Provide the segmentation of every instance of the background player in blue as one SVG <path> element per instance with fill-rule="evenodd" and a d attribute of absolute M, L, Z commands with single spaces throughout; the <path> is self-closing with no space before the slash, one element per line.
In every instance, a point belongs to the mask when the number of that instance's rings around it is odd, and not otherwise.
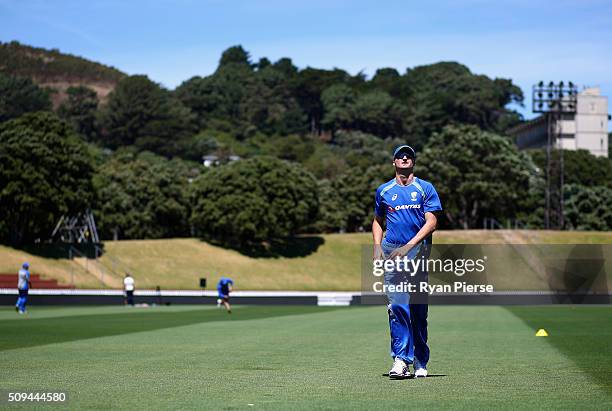
<path fill-rule="evenodd" d="M 222 277 L 219 281 L 217 285 L 218 297 L 218 304 L 221 303 L 226 307 L 227 312 L 231 314 L 231 306 L 229 302 L 229 295 L 232 289 L 234 282 L 230 278 Z"/>
<path fill-rule="evenodd" d="M 30 278 L 29 265 L 26 261 L 22 266 L 18 273 L 18 290 L 19 296 L 16 303 L 16 311 L 20 314 L 24 314 L 26 311 L 26 306 L 29 289 L 31 285 Z"/>
<path fill-rule="evenodd" d="M 437 226 L 437 218 L 435 213 L 442 210 L 438 195 L 432 184 L 415 176 L 414 171 L 416 156 L 414 149 L 407 145 L 396 147 L 393 154 L 393 163 L 396 174 L 395 178 L 377 188 L 375 198 L 375 215 L 372 227 L 374 246 L 374 259 L 393 259 L 407 255 L 412 257 L 422 244 L 431 244 L 431 236 Z M 427 373 L 426 365 L 429 360 L 429 348 L 427 344 L 427 318 L 428 308 L 427 304 L 410 304 L 408 293 L 397 293 L 389 296 L 388 310 L 391 340 L 391 353 L 394 363 L 388 375 L 393 379 L 410 376 L 409 364 L 414 364 L 415 377 L 425 377 Z M 386 233 L 383 240 L 383 227 L 386 222 Z"/>

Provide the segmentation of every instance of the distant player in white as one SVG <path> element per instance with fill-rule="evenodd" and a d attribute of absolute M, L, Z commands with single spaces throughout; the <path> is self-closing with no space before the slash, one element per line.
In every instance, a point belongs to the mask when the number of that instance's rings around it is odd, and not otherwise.
<path fill-rule="evenodd" d="M 124 290 L 126 298 L 125 303 L 132 306 L 134 305 L 133 295 L 135 288 L 135 282 L 133 277 L 128 273 L 126 273 L 124 280 Z"/>

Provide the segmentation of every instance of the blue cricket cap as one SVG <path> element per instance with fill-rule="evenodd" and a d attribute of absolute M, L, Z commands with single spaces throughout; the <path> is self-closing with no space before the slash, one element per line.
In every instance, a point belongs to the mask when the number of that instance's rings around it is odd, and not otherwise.
<path fill-rule="evenodd" d="M 25 262 L 22 264 L 22 268 L 27 269 L 29 268 L 29 263 L 27 262 Z"/>
<path fill-rule="evenodd" d="M 407 154 L 409 158 L 416 159 L 416 153 L 414 149 L 411 146 L 407 145 L 402 145 L 395 148 L 395 149 L 393 153 L 393 158 L 395 159 L 398 154 L 401 153 L 405 153 Z"/>

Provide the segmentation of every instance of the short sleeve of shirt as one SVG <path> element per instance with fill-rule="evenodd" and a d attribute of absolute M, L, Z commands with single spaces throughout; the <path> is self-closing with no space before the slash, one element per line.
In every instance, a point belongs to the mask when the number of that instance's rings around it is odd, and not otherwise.
<path fill-rule="evenodd" d="M 442 206 L 438 194 L 432 184 L 428 184 L 425 189 L 424 212 L 431 212 L 438 211 L 442 210 Z"/>
<path fill-rule="evenodd" d="M 384 206 L 382 197 L 381 192 L 382 191 L 380 188 L 376 190 L 375 199 L 375 206 L 374 210 L 375 216 L 380 217 L 384 217 L 385 215 L 386 210 Z"/>

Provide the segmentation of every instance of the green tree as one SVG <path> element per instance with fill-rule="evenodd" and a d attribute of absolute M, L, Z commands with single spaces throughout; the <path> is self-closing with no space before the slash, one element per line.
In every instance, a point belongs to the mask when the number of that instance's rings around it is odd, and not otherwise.
<path fill-rule="evenodd" d="M 102 165 L 94 177 L 97 199 L 96 214 L 100 236 L 104 239 L 120 238 L 125 239 L 158 238 L 184 236 L 189 234 L 188 218 L 189 212 L 187 194 L 190 178 L 195 177 L 200 166 L 187 163 L 177 159 L 170 161 L 149 152 L 144 152 L 137 155 L 128 151 L 116 153 L 113 158 Z"/>
<path fill-rule="evenodd" d="M 270 134 L 288 134 L 306 131 L 306 118 L 292 93 L 289 74 L 275 64 L 258 71 L 246 89 L 245 97 L 242 103 L 244 122 L 254 126 L 260 131 Z"/>
<path fill-rule="evenodd" d="M 58 114 L 72 125 L 76 132 L 84 137 L 88 140 L 91 140 L 97 136 L 97 130 L 96 117 L 98 106 L 98 101 L 96 92 L 88 87 L 81 86 L 67 88 L 67 100 L 58 108 Z"/>
<path fill-rule="evenodd" d="M 51 113 L 28 113 L 19 118 L 0 124 L 0 237 L 2 241 L 17 245 L 30 243 L 39 238 L 44 240 L 50 237 L 55 224 L 63 214 L 72 214 L 84 211 L 91 203 L 93 190 L 91 184 L 92 169 L 91 160 L 85 145 L 74 133 L 70 126 Z"/>
<path fill-rule="evenodd" d="M 236 114 L 232 112 L 231 104 L 232 104 L 228 91 L 234 89 L 227 89 L 222 82 L 218 81 L 214 76 L 204 77 L 195 76 L 181 84 L 175 91 L 177 98 L 196 115 L 197 123 L 200 128 L 206 128 L 210 119 L 215 117 L 227 119 Z"/>
<path fill-rule="evenodd" d="M 584 186 L 576 184 L 570 184 L 565 186 L 564 195 L 565 199 L 564 206 L 564 212 L 566 228 L 578 230 L 589 230 L 608 231 L 612 230 L 612 209 L 609 204 L 612 204 L 612 189 L 605 186 Z"/>
<path fill-rule="evenodd" d="M 297 233 L 311 223 L 317 215 L 318 201 L 316 180 L 300 166 L 270 157 L 256 157 L 251 159 L 233 162 L 215 169 L 205 174 L 193 184 L 192 199 L 193 206 L 192 221 L 198 231 L 203 237 L 216 240 L 230 246 L 239 247 L 291 236 Z"/>
<path fill-rule="evenodd" d="M 373 216 L 374 200 L 375 191 L 379 185 L 393 178 L 394 173 L 390 160 L 388 164 L 383 164 L 371 167 L 365 170 L 361 169 L 349 169 L 333 181 L 323 180 L 319 183 L 321 207 L 319 217 L 314 227 L 318 232 L 352 232 L 370 229 Z"/>
<path fill-rule="evenodd" d="M 372 222 L 374 205 L 374 197 L 377 187 L 393 178 L 394 171 L 390 163 L 371 167 L 361 174 L 349 171 L 342 177 L 337 180 L 338 190 L 343 199 L 347 201 L 345 206 L 346 214 L 346 230 L 350 232 L 358 231 L 362 229 L 369 230 Z"/>
<path fill-rule="evenodd" d="M 307 67 L 306 69 L 300 70 L 297 76 L 293 81 L 293 86 L 294 94 L 303 111 L 307 116 L 310 131 L 313 133 L 319 132 L 324 113 L 324 108 L 321 99 L 322 92 L 329 87 L 336 84 L 350 81 L 350 76 L 346 71 L 338 69 L 330 70 L 324 70 Z"/>
<path fill-rule="evenodd" d="M 408 109 L 407 123 L 408 127 L 407 133 L 417 140 L 417 147 L 422 146 L 433 132 L 439 131 L 445 126 L 451 124 L 473 124 L 484 130 L 502 132 L 521 121 L 521 116 L 516 112 L 506 107 L 509 103 L 522 104 L 523 98 L 522 91 L 508 79 L 491 79 L 485 76 L 472 74 L 468 68 L 456 62 L 441 62 L 435 64 L 416 67 L 407 71 L 403 78 L 404 84 L 402 88 L 403 100 Z"/>
<path fill-rule="evenodd" d="M 564 182 L 567 184 L 574 184 L 587 186 L 607 186 L 612 189 L 612 159 L 591 154 L 588 150 L 563 150 L 564 176 Z M 546 170 L 546 153 L 545 149 L 534 149 L 528 151 L 534 162 L 541 170 Z M 553 160 L 558 164 L 559 151 L 553 153 Z"/>
<path fill-rule="evenodd" d="M 481 227 L 483 217 L 492 217 L 502 221 L 506 218 L 515 218 L 522 209 L 521 204 L 530 194 L 537 170 L 526 153 L 518 151 L 517 147 L 506 138 L 489 132 L 481 131 L 476 126 L 446 126 L 441 132 L 433 135 L 426 147 L 416 160 L 416 175 L 432 182 L 439 193 L 447 220 L 452 227 L 468 229 Z"/>
<path fill-rule="evenodd" d="M 317 189 L 320 203 L 318 215 L 309 231 L 320 233 L 338 232 L 342 232 L 346 231 L 347 223 L 347 213 L 343 206 L 343 203 L 337 191 L 333 180 L 325 179 L 321 179 L 317 181 Z"/>
<path fill-rule="evenodd" d="M 364 132 L 373 134 L 383 138 L 390 137 L 399 137 L 404 135 L 404 124 L 407 113 L 405 107 L 395 100 L 387 93 L 383 91 L 373 91 L 364 94 L 359 97 L 355 103 L 354 108 L 354 115 L 355 119 L 354 128 Z"/>
<path fill-rule="evenodd" d="M 333 131 L 343 129 L 348 129 L 352 128 L 355 120 L 354 108 L 356 100 L 356 96 L 353 90 L 346 84 L 341 83 L 330 86 L 321 93 L 321 99 L 325 113 L 321 123 L 323 127 Z"/>
<path fill-rule="evenodd" d="M 343 83 L 330 86 L 322 92 L 321 99 L 325 113 L 321 123 L 324 128 L 334 131 L 343 129 L 348 130 L 357 130 L 376 135 L 380 137 L 401 136 L 404 132 L 404 124 L 407 111 L 401 104 L 384 91 L 376 90 L 357 95 L 351 87 Z"/>
<path fill-rule="evenodd" d="M 395 98 L 399 98 L 402 97 L 402 91 L 403 83 L 401 77 L 396 69 L 392 68 L 382 68 L 377 70 L 370 83 L 370 85 L 373 89 L 387 92 L 390 95 Z"/>
<path fill-rule="evenodd" d="M 51 102 L 48 91 L 39 87 L 28 78 L 14 77 L 0 73 L 0 122 L 19 117 L 25 113 L 39 111 L 47 111 L 51 110 Z"/>
<path fill-rule="evenodd" d="M 208 127 L 212 119 L 221 119 L 231 125 L 232 129 L 242 135 L 246 135 L 246 130 L 250 124 L 245 120 L 250 117 L 258 119 L 254 113 L 261 106 L 254 101 L 255 107 L 250 107 L 247 101 L 252 92 L 256 88 L 257 78 L 250 64 L 241 63 L 233 58 L 225 60 L 212 75 L 204 78 L 195 77 L 183 83 L 175 90 L 175 94 L 182 103 L 196 114 L 198 124 L 200 128 Z"/>
<path fill-rule="evenodd" d="M 259 59 L 259 60 L 255 67 L 256 67 L 257 70 L 261 70 L 265 68 L 270 66 L 272 64 L 270 60 L 268 58 L 264 57 L 263 57 Z"/>
<path fill-rule="evenodd" d="M 220 59 L 218 69 L 221 69 L 227 66 L 232 65 L 241 65 L 252 69 L 252 64 L 250 60 L 250 55 L 241 45 L 237 45 L 229 48 L 224 51 Z"/>
<path fill-rule="evenodd" d="M 320 141 L 319 144 L 316 144 L 312 153 L 303 163 L 305 167 L 319 179 L 335 179 L 347 169 L 347 163 L 342 154 L 328 145 Z"/>
<path fill-rule="evenodd" d="M 141 150 L 149 150 L 162 155 L 171 156 L 176 154 L 178 145 L 181 140 L 190 137 L 193 133 L 193 119 L 189 109 L 184 107 L 179 101 L 173 98 L 169 92 L 150 80 L 145 76 L 137 75 L 124 78 L 110 95 L 108 102 L 104 107 L 102 113 L 102 143 L 111 148 L 134 145 Z"/>
<path fill-rule="evenodd" d="M 257 131 L 269 134 L 288 134 L 307 131 L 307 123 L 305 115 L 297 101 L 293 91 L 293 81 L 298 70 L 289 59 L 282 59 L 271 65 L 266 58 L 256 65 L 257 70 L 250 64 L 248 53 L 241 48 L 231 48 L 224 52 L 220 64 L 215 73 L 205 78 L 195 77 L 181 84 L 175 91 L 176 96 L 197 115 L 198 123 L 201 128 L 212 127 L 216 120 L 230 124 L 230 130 L 241 139 L 252 137 Z"/>
<path fill-rule="evenodd" d="M 302 163 L 311 155 L 314 150 L 315 141 L 311 138 L 306 136 L 292 135 L 288 135 L 290 136 L 273 138 L 272 143 L 274 148 L 267 150 L 270 153 L 281 159 Z"/>
<path fill-rule="evenodd" d="M 178 144 L 177 151 L 181 158 L 186 160 L 200 162 L 202 161 L 202 157 L 217 152 L 221 147 L 218 141 L 211 134 L 206 131 L 203 131 L 189 138 L 183 140 Z"/>
<path fill-rule="evenodd" d="M 276 70 L 283 74 L 286 77 L 284 78 L 293 79 L 298 75 L 298 69 L 293 63 L 291 59 L 284 57 L 275 62 L 273 66 L 275 70 Z"/>
<path fill-rule="evenodd" d="M 334 137 L 332 148 L 338 155 L 344 159 L 350 168 L 364 170 L 372 166 L 387 164 L 392 161 L 391 154 L 394 148 L 407 142 L 400 139 L 381 139 L 376 136 L 358 131 L 339 131 Z"/>

